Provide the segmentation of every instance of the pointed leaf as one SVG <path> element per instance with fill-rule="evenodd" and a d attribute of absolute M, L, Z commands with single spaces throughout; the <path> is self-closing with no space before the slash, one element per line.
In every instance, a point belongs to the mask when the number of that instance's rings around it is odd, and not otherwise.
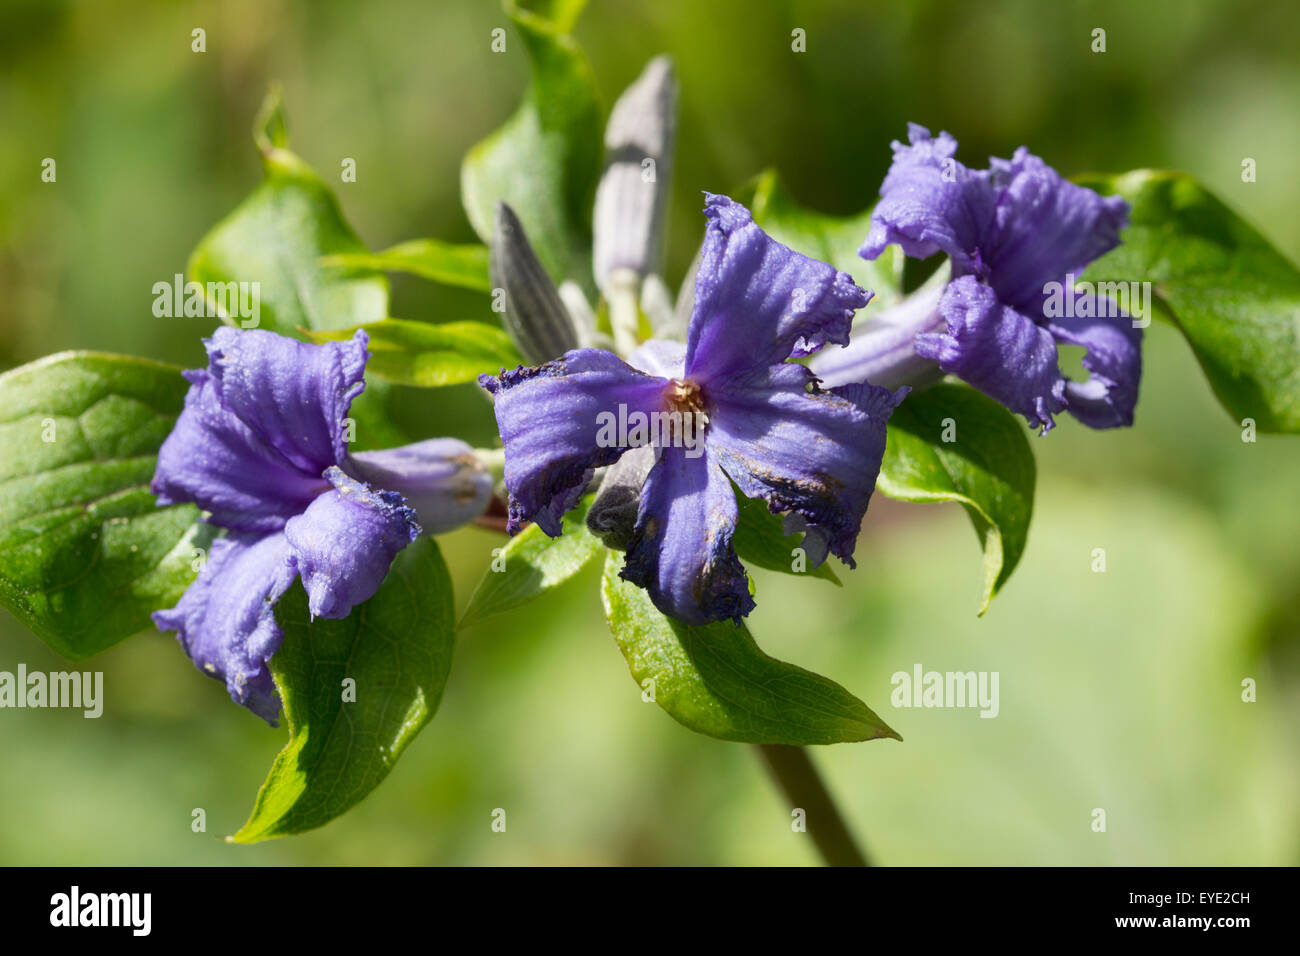
<path fill-rule="evenodd" d="M 1173 322 L 1189 342 L 1216 395 L 1235 420 L 1253 419 L 1260 431 L 1300 433 L 1300 271 L 1265 238 L 1186 173 L 1142 170 L 1113 176 L 1080 176 L 1081 183 L 1101 192 L 1120 194 L 1132 204 L 1131 224 L 1122 235 L 1123 244 L 1091 266 L 1082 278 L 1095 282 L 1152 282 L 1156 313 Z"/>
<path fill-rule="evenodd" d="M 372 355 L 367 365 L 367 372 L 396 383 L 426 387 L 443 386 L 475 381 L 480 373 L 498 374 L 502 368 L 514 368 L 522 361 L 505 332 L 487 323 L 466 321 L 437 324 L 396 319 L 386 319 L 363 326 L 370 338 L 368 349 Z M 356 329 L 316 332 L 302 330 L 309 340 L 315 342 L 350 339 Z"/>
<path fill-rule="evenodd" d="M 257 327 L 292 336 L 304 330 L 348 329 L 386 317 L 390 308 L 387 278 L 368 269 L 362 272 L 325 265 L 321 260 L 328 255 L 361 255 L 369 253 L 344 218 L 335 196 L 310 166 L 289 150 L 277 91 L 273 90 L 263 105 L 253 136 L 263 159 L 264 182 L 200 241 L 187 266 L 189 279 L 203 284 L 239 282 L 257 283 L 260 300 Z M 399 445 L 407 439 L 392 425 L 387 408 L 390 390 L 383 381 L 372 382 L 353 404 L 350 415 L 356 421 L 357 449 Z M 252 321 L 231 316 L 230 324 L 253 328 Z"/>
<path fill-rule="evenodd" d="M 1031 519 L 1036 471 L 1033 455 L 1022 427 L 1001 404 L 964 385 L 942 384 L 911 393 L 892 415 L 888 427 L 886 451 L 877 484 L 878 490 L 895 499 L 914 502 L 959 501 L 968 513 L 984 549 L 984 581 L 980 615 L 1011 574 L 1023 553 Z"/>
<path fill-rule="evenodd" d="M 335 196 L 310 166 L 284 146 L 283 118 L 274 92 L 264 106 L 254 135 L 263 159 L 264 181 L 241 204 L 202 239 L 192 255 L 187 269 L 189 279 L 200 283 L 257 282 L 261 294 L 258 327 L 292 336 L 298 328 L 338 329 L 382 318 L 388 313 L 388 283 L 384 277 L 369 271 L 359 275 L 321 265 L 321 257 L 332 254 L 363 254 L 368 252 L 344 218 Z M 231 323 L 253 328 L 250 320 L 231 317 Z"/>
<path fill-rule="evenodd" d="M 159 509 L 149 488 L 157 453 L 181 409 L 188 385 L 177 368 L 130 357 L 84 352 L 56 354 L 0 375 L 0 446 L 7 450 L 0 462 L 0 602 L 58 653 L 71 661 L 86 658 L 141 630 L 151 629 L 150 612 L 173 606 L 194 578 L 195 549 L 208 547 L 212 529 L 197 523 L 198 509 L 188 504 Z"/>
<path fill-rule="evenodd" d="M 505 544 L 476 588 L 458 624 L 458 629 L 470 626 L 496 614 L 526 603 L 573 577 L 603 550 L 603 545 L 587 528 L 585 518 L 592 499 L 587 496 L 563 518 L 563 535 L 552 540 L 537 525 L 530 525 Z"/>
<path fill-rule="evenodd" d="M 902 739 L 862 702 L 832 680 L 770 657 L 759 649 L 746 628 L 727 621 L 703 627 L 684 625 L 665 616 L 655 608 L 644 591 L 618 577 L 624 555 L 612 551 L 606 561 L 602 590 L 607 619 L 636 683 L 671 717 L 695 732 L 726 740 L 750 743 L 805 745 L 859 741 L 887 737 Z"/>
<path fill-rule="evenodd" d="M 498 200 L 507 202 L 518 214 L 545 267 L 557 284 L 566 278 L 575 280 L 592 296 L 590 214 L 602 156 L 602 118 L 594 80 L 588 60 L 569 33 L 583 4 L 578 2 L 518 3 L 507 1 L 504 5 L 518 32 L 507 43 L 521 43 L 530 61 L 532 79 L 522 105 L 504 125 L 470 150 L 462 166 L 462 200 L 472 226 L 484 242 L 491 242 Z"/>
<path fill-rule="evenodd" d="M 230 840 L 249 843 L 307 831 L 329 822 L 362 800 L 386 777 L 406 747 L 437 711 L 450 670 L 454 637 L 451 580 L 435 541 L 423 536 L 400 554 L 376 595 L 341 620 L 310 619 L 305 592 L 298 583 L 282 598 L 275 612 L 284 632 L 284 642 L 270 662 L 290 729 L 290 740 L 276 759 L 247 822 Z M 344 700 L 350 689 L 355 691 L 355 700 Z"/>
<path fill-rule="evenodd" d="M 453 244 L 431 239 L 418 239 L 407 241 L 378 252 L 339 253 L 322 257 L 321 264 L 326 267 L 413 274 L 437 283 L 485 292 L 491 291 L 487 246 L 477 244 Z"/>

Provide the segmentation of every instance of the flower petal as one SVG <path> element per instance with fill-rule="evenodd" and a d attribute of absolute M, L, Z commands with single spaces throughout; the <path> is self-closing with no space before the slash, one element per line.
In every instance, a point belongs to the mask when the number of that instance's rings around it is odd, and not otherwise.
<path fill-rule="evenodd" d="M 279 531 L 289 517 L 301 512 L 328 484 L 316 473 L 303 472 L 254 432 L 221 402 L 219 386 L 206 369 L 184 373 L 192 384 L 185 399 L 185 407 L 160 449 L 151 488 L 161 506 L 190 501 L 211 513 L 211 522 L 227 528 L 250 532 Z"/>
<path fill-rule="evenodd" d="M 335 465 L 325 472 L 335 488 L 320 495 L 302 514 L 287 521 L 283 535 L 293 550 L 293 562 L 301 575 L 313 617 L 345 618 L 352 608 L 370 598 L 380 586 L 395 556 L 421 533 L 415 513 L 397 492 L 370 489 L 367 485 L 351 478 Z"/>
<path fill-rule="evenodd" d="M 1032 427 L 1039 427 L 1044 434 L 1054 426 L 1053 415 L 1065 408 L 1065 382 L 1059 370 L 1056 344 L 1051 334 L 1026 316 L 1002 304 L 992 289 L 970 275 L 950 282 L 938 306 L 947 323 L 947 333 L 920 335 L 916 341 L 916 353 L 936 360 L 944 371 L 958 376 L 1027 419 Z"/>
<path fill-rule="evenodd" d="M 221 403 L 263 440 L 305 473 L 319 475 L 328 467 L 342 462 L 346 451 L 345 422 L 352 400 L 363 391 L 368 335 L 359 329 L 350 341 L 311 345 L 264 330 L 239 330 L 221 326 L 206 343 L 210 361 L 209 371 Z"/>
<path fill-rule="evenodd" d="M 679 342 L 657 339 L 649 339 L 628 355 L 627 362 L 634 368 L 648 374 L 668 379 L 685 377 L 685 346 Z"/>
<path fill-rule="evenodd" d="M 390 449 L 355 453 L 351 459 L 351 468 L 357 477 L 375 487 L 399 493 L 417 513 L 419 524 L 427 534 L 441 534 L 472 521 L 484 512 L 492 496 L 492 477 L 467 443 L 454 438 L 436 438 Z"/>
<path fill-rule="evenodd" d="M 1073 316 L 1052 318 L 1046 326 L 1057 341 L 1085 347 L 1087 351 L 1082 363 L 1091 375 L 1086 382 L 1079 383 L 1067 380 L 1065 390 L 1068 411 L 1086 425 L 1099 429 L 1132 425 L 1142 368 L 1141 353 L 1142 329 L 1134 327 L 1131 318 L 1121 314 L 1106 301 L 1082 292 L 1093 299 L 1092 308 L 1080 309 L 1077 300 Z M 1091 317 L 1079 317 L 1080 310 L 1095 314 Z M 1105 310 L 1109 315 L 1094 315 Z"/>
<path fill-rule="evenodd" d="M 710 388 L 710 420 L 707 441 L 709 452 L 748 497 L 764 499 L 772 512 L 798 515 L 797 527 L 810 531 L 804 548 L 815 564 L 823 560 L 828 549 L 853 567 L 852 552 L 884 454 L 886 421 L 907 390 L 893 392 L 863 382 L 828 390 L 807 391 L 815 376 L 801 365 L 787 364 L 761 371 L 731 377 Z"/>
<path fill-rule="evenodd" d="M 1010 160 L 991 159 L 993 183 L 998 187 L 996 237 L 984 251 L 989 281 L 1002 301 L 1023 312 L 1044 294 L 1044 286 L 1084 267 L 1119 244 L 1119 233 L 1127 221 L 1129 206 L 1120 196 L 1104 197 L 1092 190 L 1070 182 L 1022 146 Z"/>
<path fill-rule="evenodd" d="M 510 496 L 509 529 L 513 535 L 527 519 L 536 522 L 550 537 L 560 535 L 562 515 L 577 502 L 596 467 L 612 464 L 627 449 L 602 439 L 602 412 L 618 415 L 622 405 L 628 414 L 661 411 L 667 379 L 641 373 L 608 351 L 580 348 L 542 365 L 479 378 L 480 385 L 493 395 L 497 424 L 505 449 L 505 483 Z"/>
<path fill-rule="evenodd" d="M 724 472 L 709 454 L 689 457 L 685 449 L 666 447 L 643 485 L 636 527 L 620 576 L 647 591 L 653 602 L 662 612 L 689 624 L 705 624 L 730 618 L 738 622 L 754 607 L 746 573 L 730 543 L 738 521 L 734 492 Z"/>
<path fill-rule="evenodd" d="M 285 535 L 278 532 L 266 535 L 233 534 L 216 540 L 199 575 L 173 609 L 154 612 L 152 619 L 160 630 L 175 630 L 185 651 L 200 670 L 215 678 L 224 680 L 231 698 L 275 726 L 280 704 L 267 663 L 280 645 L 283 636 L 274 616 L 274 605 L 292 583 L 295 576 Z"/>
<path fill-rule="evenodd" d="M 807 363 L 824 385 L 830 387 L 864 381 L 887 388 L 894 388 L 904 384 L 916 385 L 930 378 L 942 377 L 932 360 L 917 355 L 914 344 L 917 336 L 944 328 L 944 319 L 937 309 L 946 283 L 928 282 L 899 303 L 876 316 L 859 320 L 854 329 L 852 339 L 846 347 L 822 350 Z"/>
<path fill-rule="evenodd" d="M 987 241 L 994 222 L 996 192 L 990 182 L 988 171 L 970 170 L 953 158 L 958 142 L 946 131 L 933 138 L 925 127 L 909 123 L 909 145 L 894 141 L 894 160 L 880 190 L 881 198 L 872 213 L 870 231 L 858 255 L 873 260 L 889 245 L 897 243 L 907 256 L 924 259 L 942 250 L 952 258 L 955 274 L 974 272 L 979 268 L 978 253 Z"/>
<path fill-rule="evenodd" d="M 694 303 L 688 334 L 686 374 L 699 382 L 740 370 L 777 364 L 792 356 L 810 355 L 827 343 L 847 344 L 854 311 L 866 305 L 871 294 L 859 288 L 847 274 L 794 251 L 770 238 L 754 223 L 748 209 L 724 196 L 708 195 L 705 212 L 709 220 L 695 284 Z"/>

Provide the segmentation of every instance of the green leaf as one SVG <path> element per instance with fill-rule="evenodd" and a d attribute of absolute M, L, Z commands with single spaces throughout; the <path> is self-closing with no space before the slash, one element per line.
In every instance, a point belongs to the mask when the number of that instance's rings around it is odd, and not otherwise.
<path fill-rule="evenodd" d="M 608 622 L 636 683 L 669 715 L 692 731 L 721 739 L 749 743 L 804 745 L 859 741 L 885 737 L 901 738 L 861 701 L 833 681 L 793 665 L 773 659 L 759 649 L 746 628 L 726 621 L 703 627 L 685 625 L 660 614 L 644 591 L 618 577 L 624 556 L 611 551 L 606 563 L 601 590 Z"/>
<path fill-rule="evenodd" d="M 150 612 L 174 606 L 195 576 L 193 549 L 208 547 L 212 529 L 196 523 L 199 511 L 190 504 L 159 509 L 149 488 L 157 452 L 181 410 L 188 385 L 177 368 L 128 357 L 78 351 L 50 356 L 0 375 L 0 502 L 0 602 L 58 653 L 71 661 L 86 658 L 151 625 Z"/>
<path fill-rule="evenodd" d="M 323 266 L 375 271 L 410 273 L 441 284 L 488 292 L 492 287 L 489 275 L 489 255 L 487 247 L 480 244 L 453 244 L 431 239 L 418 239 L 401 243 L 379 252 L 344 253 L 326 256 L 320 261 Z"/>
<path fill-rule="evenodd" d="M 1260 431 L 1300 433 L 1300 271 L 1255 230 L 1186 173 L 1142 170 L 1118 175 L 1079 177 L 1082 184 L 1102 192 L 1120 194 L 1132 204 L 1131 226 L 1122 234 L 1123 244 L 1091 266 L 1083 278 L 1095 282 L 1151 281 L 1156 313 L 1173 322 L 1187 339 L 1219 400 L 1237 421 L 1251 417 Z"/>
<path fill-rule="evenodd" d="M 518 9 L 521 15 L 534 17 L 546 24 L 557 33 L 564 34 L 571 33 L 588 0 L 519 0 L 513 6 Z M 513 5 L 508 3 L 505 8 L 509 11 Z"/>
<path fill-rule="evenodd" d="M 1032 512 L 1036 471 L 1033 455 L 1023 428 L 1001 404 L 964 385 L 941 384 L 911 393 L 894 412 L 888 425 L 887 444 L 877 488 L 889 497 L 912 502 L 960 502 L 966 510 L 984 549 L 984 582 L 980 616 L 1010 576 L 1024 551 Z"/>
<path fill-rule="evenodd" d="M 522 361 L 506 333 L 501 329 L 483 322 L 465 321 L 436 324 L 396 319 L 386 319 L 363 326 L 370 338 L 367 371 L 395 383 L 426 387 L 443 386 L 475 381 L 480 373 L 498 374 L 501 369 L 517 367 Z M 356 329 L 344 330 L 321 332 L 302 331 L 313 342 L 349 339 Z"/>
<path fill-rule="evenodd" d="M 569 32 L 584 4 L 575 0 L 519 5 L 507 0 L 505 8 L 529 57 L 532 79 L 522 104 L 505 124 L 470 150 L 462 164 L 462 200 L 472 226 L 484 242 L 491 243 L 497 201 L 506 201 L 519 217 L 534 249 L 555 282 L 572 279 L 594 296 L 590 257 L 591 235 L 588 223 L 603 152 L 601 110 L 590 65 Z"/>
<path fill-rule="evenodd" d="M 603 545 L 586 527 L 586 515 L 592 500 L 590 495 L 564 517 L 561 537 L 551 539 L 535 524 L 528 526 L 504 545 L 472 595 L 458 625 L 463 628 L 525 603 L 568 580 L 579 572 L 603 549 Z"/>
<path fill-rule="evenodd" d="M 200 241 L 187 267 L 190 280 L 201 283 L 256 282 L 260 291 L 259 327 L 292 336 L 299 327 L 317 330 L 343 328 L 383 318 L 388 312 L 388 284 L 386 278 L 371 272 L 354 274 L 321 265 L 321 257 L 333 254 L 363 254 L 368 251 L 344 219 L 335 196 L 309 165 L 284 147 L 283 118 L 274 92 L 264 106 L 255 135 L 263 159 L 264 182 Z M 232 324 L 246 325 L 247 320 L 231 317 Z"/>
<path fill-rule="evenodd" d="M 859 286 L 873 291 L 873 314 L 898 302 L 902 299 L 904 258 L 897 246 L 891 245 L 874 261 L 863 260 L 857 253 L 869 232 L 871 209 L 849 217 L 832 216 L 804 208 L 786 191 L 775 171 L 770 169 L 757 176 L 752 186 L 751 211 L 757 224 L 776 240 L 803 254 L 827 263 L 849 274 Z"/>
<path fill-rule="evenodd" d="M 370 270 L 361 273 L 321 264 L 324 256 L 369 254 L 343 217 L 335 196 L 310 166 L 289 150 L 278 90 L 273 89 L 262 106 L 254 130 L 254 139 L 262 157 L 265 176 L 261 185 L 200 241 L 188 264 L 189 279 L 203 284 L 256 281 L 260 297 L 258 327 L 294 337 L 303 329 L 318 330 L 349 328 L 383 318 L 390 312 L 388 279 Z M 407 440 L 391 422 L 387 407 L 390 390 L 385 382 L 371 382 L 353 404 L 349 415 L 356 421 L 357 449 L 390 446 Z M 247 324 L 237 317 L 230 317 L 231 324 Z"/>
<path fill-rule="evenodd" d="M 248 820 L 230 840 L 250 843 L 310 830 L 329 822 L 359 802 L 385 778 L 406 747 L 435 714 L 449 676 L 454 642 L 452 584 L 437 544 L 424 536 L 400 553 L 376 595 L 341 620 L 310 619 L 305 592 L 298 583 L 282 598 L 275 612 L 285 637 L 271 664 L 290 731 L 289 742 L 277 757 Z M 355 701 L 344 701 L 345 678 L 355 681 Z"/>
<path fill-rule="evenodd" d="M 827 560 L 814 569 L 799 571 L 794 569 L 794 549 L 799 547 L 803 539 L 802 535 L 785 535 L 782 518 L 771 513 L 765 503 L 758 499 L 748 498 L 737 489 L 735 493 L 738 510 L 738 525 L 732 543 L 738 555 L 744 563 L 769 570 L 818 578 L 840 585 L 840 581 Z"/>

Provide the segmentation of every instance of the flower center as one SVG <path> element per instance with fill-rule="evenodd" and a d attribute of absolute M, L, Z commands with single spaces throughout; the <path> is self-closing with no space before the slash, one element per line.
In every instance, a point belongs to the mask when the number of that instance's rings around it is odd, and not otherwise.
<path fill-rule="evenodd" d="M 664 394 L 664 400 L 668 410 L 689 414 L 705 415 L 703 396 L 699 385 L 690 379 L 670 379 L 669 385 Z"/>
<path fill-rule="evenodd" d="M 663 395 L 665 411 L 661 444 L 686 448 L 694 458 L 696 449 L 702 450 L 703 435 L 708 422 L 702 391 L 696 382 L 685 379 L 671 379 Z"/>

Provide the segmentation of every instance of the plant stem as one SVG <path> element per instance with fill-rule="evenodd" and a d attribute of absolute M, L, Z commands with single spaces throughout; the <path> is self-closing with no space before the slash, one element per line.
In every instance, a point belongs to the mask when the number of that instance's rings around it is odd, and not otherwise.
<path fill-rule="evenodd" d="M 756 746 L 767 768 L 790 802 L 792 807 L 804 810 L 806 826 L 827 866 L 871 866 L 855 841 L 805 748 L 785 745 L 760 744 Z"/>

